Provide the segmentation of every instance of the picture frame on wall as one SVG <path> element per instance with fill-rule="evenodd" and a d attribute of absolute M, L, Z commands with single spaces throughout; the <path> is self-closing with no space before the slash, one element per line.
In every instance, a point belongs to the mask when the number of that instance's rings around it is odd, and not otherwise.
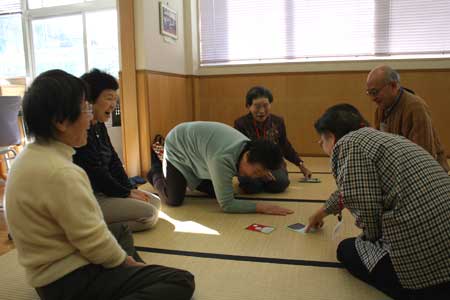
<path fill-rule="evenodd" d="M 177 12 L 173 9 L 169 7 L 165 4 L 161 2 L 159 2 L 160 10 L 160 33 L 165 36 L 172 37 L 170 38 L 176 39 L 178 38 L 177 29 Z"/>

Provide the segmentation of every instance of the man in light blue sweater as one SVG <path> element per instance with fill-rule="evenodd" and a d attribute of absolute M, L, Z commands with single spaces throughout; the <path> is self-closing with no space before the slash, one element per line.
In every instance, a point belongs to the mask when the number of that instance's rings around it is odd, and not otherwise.
<path fill-rule="evenodd" d="M 216 197 L 223 211 L 230 213 L 259 213 L 281 215 L 291 214 L 293 211 L 278 206 L 235 199 L 233 189 L 232 178 L 237 175 L 252 177 L 270 176 L 270 171 L 279 168 L 282 162 L 282 153 L 277 145 L 265 140 L 259 140 L 251 141 L 243 134 L 231 127 L 221 123 L 213 122 L 189 122 L 180 124 L 170 131 L 164 144 L 164 157 L 162 165 L 153 153 L 152 168 L 147 177 L 152 185 L 158 190 L 163 201 L 172 206 L 180 206 L 184 201 L 186 186 L 207 193 L 212 197 Z"/>

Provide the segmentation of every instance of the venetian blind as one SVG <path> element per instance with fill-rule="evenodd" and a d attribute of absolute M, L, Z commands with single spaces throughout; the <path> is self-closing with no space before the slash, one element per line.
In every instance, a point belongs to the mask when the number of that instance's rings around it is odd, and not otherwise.
<path fill-rule="evenodd" d="M 387 56 L 412 55 L 417 58 L 432 54 L 450 54 L 450 0 L 294 0 L 199 0 L 200 58 L 202 65 L 248 62 L 253 63 L 263 63 L 271 61 L 280 61 L 318 59 L 329 60 L 382 57 Z"/>
<path fill-rule="evenodd" d="M 19 0 L 1 0 L 0 3 L 0 15 L 21 12 L 21 1 Z"/>

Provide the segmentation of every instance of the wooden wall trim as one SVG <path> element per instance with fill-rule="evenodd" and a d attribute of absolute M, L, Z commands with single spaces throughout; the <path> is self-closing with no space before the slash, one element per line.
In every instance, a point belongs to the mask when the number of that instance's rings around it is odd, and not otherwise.
<path fill-rule="evenodd" d="M 272 72 L 250 73 L 244 73 L 222 74 L 212 74 L 210 75 L 206 74 L 202 75 L 182 74 L 166 72 L 159 71 L 153 70 L 140 69 L 136 72 L 144 72 L 150 74 L 162 75 L 174 77 L 193 78 L 230 78 L 254 76 L 274 76 L 279 75 L 283 76 L 308 74 L 309 75 L 321 75 L 328 74 L 332 75 L 347 74 L 358 74 L 366 72 L 367 75 L 370 70 L 355 70 L 333 71 L 316 71 L 312 72 L 308 71 L 286 72 Z M 406 72 L 411 73 L 438 72 L 447 73 L 450 69 L 436 69 L 430 68 L 428 69 L 396 69 L 399 73 Z"/>
<path fill-rule="evenodd" d="M 150 154 L 151 135 L 150 116 L 151 118 L 149 103 L 149 95 L 147 75 L 143 73 L 137 72 L 137 95 L 139 111 L 139 133 L 140 155 L 140 170 L 141 176 L 145 176 L 148 168 L 150 165 L 150 159 L 149 152 Z"/>
<path fill-rule="evenodd" d="M 124 159 L 125 167 L 129 176 L 140 175 L 140 164 L 139 129 L 138 102 L 137 98 L 136 75 L 135 41 L 134 32 L 134 8 L 133 1 L 127 0 L 117 0 L 117 6 L 119 25 L 120 48 L 121 68 L 121 96 L 120 100 L 122 115 L 121 113 Z"/>
<path fill-rule="evenodd" d="M 190 75 L 174 73 L 157 71 L 151 70 L 145 70 L 141 69 L 136 71 L 138 72 L 136 73 L 144 73 L 148 74 L 161 75 L 173 77 L 188 78 L 196 77 L 194 75 Z"/>

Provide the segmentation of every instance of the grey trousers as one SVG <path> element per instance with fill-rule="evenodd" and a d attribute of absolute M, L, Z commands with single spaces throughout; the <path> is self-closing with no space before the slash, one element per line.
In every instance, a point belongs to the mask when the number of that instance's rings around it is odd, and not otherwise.
<path fill-rule="evenodd" d="M 46 286 L 42 287 L 36 289 L 39 295 L 42 300 L 77 300 L 81 299 L 86 300 L 153 300 L 168 299 L 175 300 L 186 300 L 191 299 L 195 287 L 194 276 L 187 271 L 158 265 L 149 265 L 142 267 L 119 266 L 111 269 L 106 269 L 99 265 L 89 264 L 73 271 L 61 278 Z M 134 257 L 138 257 L 134 247 L 131 233 L 127 226 L 123 224 L 117 223 L 109 226 L 111 231 L 127 254 Z"/>
<path fill-rule="evenodd" d="M 146 192 L 150 197 L 150 202 L 149 203 L 139 200 L 131 198 L 120 198 L 108 197 L 102 194 L 96 194 L 96 196 L 103 213 L 106 224 L 121 223 L 126 223 L 130 229 L 134 232 L 146 230 L 152 228 L 157 223 L 161 206 L 161 201 L 151 194 Z"/>

